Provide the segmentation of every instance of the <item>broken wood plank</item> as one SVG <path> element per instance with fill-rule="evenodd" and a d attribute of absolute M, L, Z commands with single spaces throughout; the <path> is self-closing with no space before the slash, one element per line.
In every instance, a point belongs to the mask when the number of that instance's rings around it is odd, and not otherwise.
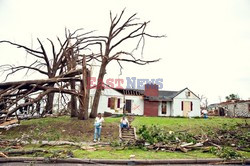
<path fill-rule="evenodd" d="M 13 124 L 5 126 L 0 126 L 0 130 L 1 129 L 9 130 L 11 128 L 16 127 L 21 125 L 19 124 Z"/>
<path fill-rule="evenodd" d="M 14 119 L 9 121 L 3 122 L 4 123 L 0 124 L 0 127 L 4 127 L 10 125 L 18 123 L 18 120 L 16 119 Z"/>
<path fill-rule="evenodd" d="M 8 158 L 9 157 L 2 152 L 0 152 L 0 157 Z"/>

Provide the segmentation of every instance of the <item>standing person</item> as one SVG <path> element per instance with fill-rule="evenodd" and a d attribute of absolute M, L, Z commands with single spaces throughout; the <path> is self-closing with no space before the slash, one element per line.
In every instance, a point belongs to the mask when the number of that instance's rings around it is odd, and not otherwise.
<path fill-rule="evenodd" d="M 203 108 L 202 113 L 204 117 L 204 119 L 205 119 L 209 118 L 207 116 L 208 112 L 205 108 L 204 110 Z"/>
<path fill-rule="evenodd" d="M 94 142 L 98 141 L 96 140 L 100 141 L 101 130 L 102 126 L 102 122 L 104 122 L 104 118 L 102 117 L 101 113 L 98 113 L 98 115 L 95 120 L 94 127 L 95 127 L 94 136 Z"/>
<path fill-rule="evenodd" d="M 129 121 L 128 120 L 124 115 L 120 121 L 120 123 L 121 129 L 128 128 L 129 128 Z"/>

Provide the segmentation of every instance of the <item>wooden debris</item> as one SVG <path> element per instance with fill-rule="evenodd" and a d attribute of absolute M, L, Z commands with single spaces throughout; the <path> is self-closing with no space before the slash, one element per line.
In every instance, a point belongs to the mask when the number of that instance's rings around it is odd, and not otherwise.
<path fill-rule="evenodd" d="M 212 142 L 208 142 L 209 144 L 218 148 L 218 149 L 222 149 L 222 147 Z"/>
<path fill-rule="evenodd" d="M 19 155 L 32 154 L 40 152 L 44 153 L 48 153 L 50 151 L 38 149 L 33 149 L 35 150 L 13 150 L 4 152 L 0 152 L 1 153 L 5 153 L 9 155 Z"/>
<path fill-rule="evenodd" d="M 81 147 L 81 149 L 91 152 L 94 151 L 96 151 L 96 148 L 91 146 L 85 146 Z"/>
<path fill-rule="evenodd" d="M 14 120 L 7 121 L 1 124 L 0 123 L 0 127 L 2 127 L 10 125 L 17 123 L 18 123 L 18 120 L 16 119 L 12 119 Z"/>
<path fill-rule="evenodd" d="M 21 125 L 17 123 L 19 123 L 18 119 L 11 119 L 13 120 L 9 120 L 4 122 L 0 124 L 0 129 L 3 129 L 10 130 L 8 129 Z"/>
<path fill-rule="evenodd" d="M 0 152 L 0 157 L 8 158 L 9 157 L 2 152 Z"/>

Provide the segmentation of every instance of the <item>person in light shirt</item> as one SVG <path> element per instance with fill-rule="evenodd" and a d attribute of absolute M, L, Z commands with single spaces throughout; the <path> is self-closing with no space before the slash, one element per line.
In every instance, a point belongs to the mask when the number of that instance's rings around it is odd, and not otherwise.
<path fill-rule="evenodd" d="M 205 119 L 209 118 L 207 116 L 208 112 L 205 108 L 204 110 L 203 108 L 202 113 L 204 117 L 204 119 Z"/>
<path fill-rule="evenodd" d="M 121 130 L 122 129 L 127 128 L 128 130 L 129 126 L 129 121 L 128 120 L 124 115 L 120 121 Z"/>
<path fill-rule="evenodd" d="M 94 142 L 98 141 L 96 140 L 100 141 L 101 134 L 102 124 L 104 122 L 104 118 L 102 117 L 101 113 L 98 113 L 98 115 L 95 120 L 94 127 L 95 127 L 94 134 Z"/>

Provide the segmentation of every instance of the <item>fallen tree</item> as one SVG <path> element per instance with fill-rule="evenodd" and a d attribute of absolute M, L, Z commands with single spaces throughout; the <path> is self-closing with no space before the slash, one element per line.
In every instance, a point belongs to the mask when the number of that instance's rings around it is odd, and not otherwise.
<path fill-rule="evenodd" d="M 0 114 L 4 112 L 8 116 L 17 111 L 16 108 L 9 111 L 13 106 L 18 105 L 18 101 L 32 99 L 33 101 L 26 102 L 22 107 L 25 108 L 36 101 L 38 102 L 42 98 L 46 98 L 45 103 L 46 101 L 45 112 L 42 114 L 52 113 L 54 97 L 54 93 L 69 94 L 71 95 L 71 116 L 77 116 L 78 114 L 76 105 L 77 101 L 76 102 L 77 96 L 80 94 L 76 88 L 76 82 L 81 82 L 82 69 L 77 69 L 77 64 L 82 62 L 82 57 L 86 57 L 87 61 L 88 62 L 95 58 L 91 55 L 85 55 L 80 48 L 81 42 L 78 40 L 93 32 L 92 31 L 79 34 L 82 29 L 77 29 L 72 34 L 69 30 L 65 29 L 65 37 L 63 41 L 57 36 L 57 42 L 47 39 L 48 45 L 37 37 L 37 41 L 39 48 L 37 49 L 30 48 L 24 45 L 5 40 L 0 40 L 0 44 L 8 44 L 24 50 L 27 52 L 27 59 L 33 62 L 30 64 L 22 64 L 18 65 L 12 64 L 8 64 L 0 65 L 1 72 L 7 75 L 6 76 L 5 81 L 9 76 L 21 71 L 26 70 L 26 74 L 33 71 L 45 76 L 49 79 L 43 80 L 36 80 L 13 82 L 0 83 Z M 39 95 L 34 101 L 31 96 L 37 92 Z M 82 74 L 83 78 L 87 76 Z"/>
<path fill-rule="evenodd" d="M 77 70 L 73 70 L 62 74 L 54 78 L 38 80 L 30 80 L 24 81 L 10 82 L 0 83 L 0 95 L 1 107 L 0 114 L 6 114 L 6 120 L 10 116 L 17 112 L 18 110 L 27 109 L 28 106 L 32 106 L 36 103 L 40 103 L 41 100 L 50 93 L 56 93 L 67 94 L 72 95 L 77 97 L 81 103 L 84 103 L 82 94 L 80 89 L 69 89 L 70 82 L 74 81 L 75 82 L 79 82 L 79 85 L 83 85 L 83 81 L 82 77 L 87 77 L 88 70 L 85 71 L 86 76 L 82 74 L 82 69 Z M 22 104 L 22 100 L 25 100 Z M 83 113 L 86 109 L 82 111 Z M 25 99 L 29 98 L 29 100 Z M 85 86 L 80 86 L 83 87 Z"/>

